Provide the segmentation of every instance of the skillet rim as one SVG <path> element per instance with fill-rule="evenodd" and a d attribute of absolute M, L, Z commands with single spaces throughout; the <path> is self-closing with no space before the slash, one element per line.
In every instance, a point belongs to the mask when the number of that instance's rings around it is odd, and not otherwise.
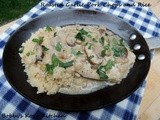
<path fill-rule="evenodd" d="M 104 105 L 95 107 L 91 107 L 88 109 L 87 110 L 83 108 L 84 109 L 69 109 L 59 108 L 43 105 L 45 104 L 38 103 L 34 101 L 30 98 L 29 98 L 16 88 L 13 84 L 9 79 L 9 77 L 5 74 L 7 74 L 6 69 L 4 66 L 4 58 L 6 50 L 6 46 L 8 46 L 8 45 L 12 39 L 12 38 L 17 32 L 18 31 L 26 25 L 35 20 L 48 15 L 48 14 L 52 14 L 51 13 L 56 11 L 53 11 L 49 12 L 45 14 L 39 16 L 33 19 L 32 19 L 25 23 L 17 29 L 14 33 L 15 34 L 12 34 L 6 43 L 4 49 L 2 59 L 2 66 L 4 73 L 4 74 L 7 79 L 7 80 L 9 83 L 14 89 L 15 90 L 25 98 L 32 102 L 37 104 L 41 106 L 53 109 L 67 111 L 86 111 L 98 109 L 104 107 L 109 106 L 116 103 L 121 101 L 129 96 L 138 89 L 141 84 L 142 84 L 146 77 L 149 71 L 150 67 L 150 61 L 151 63 L 150 57 L 150 53 L 148 57 L 149 61 L 147 70 L 147 74 L 145 75 L 143 80 L 138 84 L 140 85 L 136 85 L 138 86 L 134 88 L 130 93 L 125 96 L 121 97 L 119 100 L 111 102 L 111 103 Z M 141 38 L 142 36 L 143 40 L 146 44 L 147 50 L 148 48 L 147 52 L 149 52 L 149 48 L 145 40 L 141 34 L 132 26 L 123 20 L 122 19 L 120 20 L 126 23 L 137 32 L 140 36 Z M 100 11 L 95 10 L 81 9 L 71 9 L 71 11 L 74 10 L 72 11 L 77 10 L 75 11 L 79 10 L 78 11 L 80 10 L 85 11 L 87 10 L 88 11 L 101 13 L 108 14 L 112 15 L 110 14 L 111 13 L 107 13 Z M 113 15 L 111 16 L 116 17 L 119 19 L 118 16 Z M 66 10 L 64 9 L 60 11 Z M 60 94 L 62 93 L 57 93 Z"/>

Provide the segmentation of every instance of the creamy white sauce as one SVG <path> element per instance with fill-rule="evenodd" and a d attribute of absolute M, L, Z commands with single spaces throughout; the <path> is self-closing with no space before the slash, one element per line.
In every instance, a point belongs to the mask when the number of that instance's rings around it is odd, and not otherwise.
<path fill-rule="evenodd" d="M 105 87 L 120 83 L 122 79 L 126 77 L 130 69 L 133 65 L 135 61 L 135 56 L 126 44 L 120 37 L 108 30 L 102 26 L 92 26 L 70 25 L 72 26 L 58 27 L 52 28 L 48 27 L 39 30 L 35 33 L 24 43 L 22 45 L 24 49 L 22 53 L 20 53 L 22 63 L 25 67 L 25 71 L 28 76 L 28 81 L 32 87 L 37 87 L 37 93 L 44 93 L 44 91 L 48 95 L 54 94 L 58 92 L 68 94 L 87 94 L 96 91 Z"/>

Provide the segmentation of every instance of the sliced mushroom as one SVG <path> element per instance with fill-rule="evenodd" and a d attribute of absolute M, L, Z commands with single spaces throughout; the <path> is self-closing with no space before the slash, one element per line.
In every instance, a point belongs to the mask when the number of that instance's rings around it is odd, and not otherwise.
<path fill-rule="evenodd" d="M 101 56 L 101 51 L 104 50 L 101 44 L 94 44 L 93 46 L 93 50 L 95 54 L 99 57 Z"/>
<path fill-rule="evenodd" d="M 74 47 L 75 45 L 76 39 L 74 37 L 70 37 L 68 36 L 66 40 L 67 45 L 71 47 Z"/>
<path fill-rule="evenodd" d="M 35 63 L 39 62 L 37 61 L 42 61 L 42 60 L 44 56 L 44 55 L 43 51 L 42 46 L 38 45 L 35 46 L 35 52 L 36 54 Z"/>
<path fill-rule="evenodd" d="M 99 33 L 101 34 L 105 33 L 105 29 L 99 29 Z"/>
<path fill-rule="evenodd" d="M 92 65 L 91 67 L 92 69 L 96 69 L 100 66 L 98 65 Z"/>
<path fill-rule="evenodd" d="M 61 37 L 60 36 L 56 36 L 53 38 L 54 39 L 50 41 L 51 46 L 55 46 L 55 44 L 62 41 Z"/>
<path fill-rule="evenodd" d="M 103 59 L 102 61 L 102 58 L 100 58 L 96 55 L 92 49 L 91 48 L 90 50 L 88 45 L 84 47 L 84 50 L 88 59 L 91 64 L 96 65 L 102 63 Z"/>
<path fill-rule="evenodd" d="M 84 66 L 86 67 L 82 67 L 84 68 L 78 71 L 75 71 L 78 73 L 82 76 L 86 78 L 95 79 L 96 80 L 100 80 L 100 78 L 98 74 L 97 75 L 96 70 L 90 68 L 90 67 Z"/>
<path fill-rule="evenodd" d="M 75 71 L 83 77 L 92 79 L 96 79 L 99 80 L 100 79 L 98 74 L 97 74 L 95 69 L 92 69 L 90 63 L 88 61 L 84 62 L 81 58 L 77 58 L 75 61 L 74 65 L 75 69 Z"/>
<path fill-rule="evenodd" d="M 75 71 L 79 71 L 79 70 L 83 69 L 83 64 L 84 62 L 82 57 L 77 57 L 79 58 L 75 59 L 75 61 L 74 65 Z"/>

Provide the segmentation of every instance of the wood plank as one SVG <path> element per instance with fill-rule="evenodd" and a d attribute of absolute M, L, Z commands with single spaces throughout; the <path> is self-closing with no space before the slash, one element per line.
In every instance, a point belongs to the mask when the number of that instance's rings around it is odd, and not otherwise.
<path fill-rule="evenodd" d="M 143 114 L 143 116 L 142 114 L 139 118 L 139 120 L 159 120 L 160 118 L 160 95 L 153 103 Z"/>
<path fill-rule="evenodd" d="M 160 96 L 160 71 L 157 71 L 158 67 L 160 66 L 160 62 L 157 60 L 160 60 L 160 49 L 158 49 L 155 51 L 155 55 L 152 61 L 152 63 L 149 74 L 148 73 L 147 84 L 145 90 L 144 96 L 143 96 L 139 111 L 138 116 L 139 119 L 144 115 L 146 110 L 151 106 L 152 106 L 152 105 L 156 99 Z"/>
<path fill-rule="evenodd" d="M 160 19 L 160 0 L 159 1 L 152 9 L 157 17 Z"/>
<path fill-rule="evenodd" d="M 159 99 L 160 95 L 160 70 L 159 68 L 160 64 L 159 59 L 160 61 L 160 49 L 157 49 L 155 52 L 155 53 L 150 70 L 149 74 L 148 75 L 147 85 L 146 86 L 144 96 L 143 96 L 139 111 L 137 118 L 137 119 L 144 120 L 158 120 L 156 119 L 160 118 L 160 110 L 154 110 L 160 108 L 159 103 L 156 101 Z M 160 0 L 152 0 L 154 1 L 148 0 L 136 0 L 142 2 L 151 3 L 151 8 L 154 14 L 159 18 L 160 18 L 160 9 L 159 11 L 160 5 Z"/>

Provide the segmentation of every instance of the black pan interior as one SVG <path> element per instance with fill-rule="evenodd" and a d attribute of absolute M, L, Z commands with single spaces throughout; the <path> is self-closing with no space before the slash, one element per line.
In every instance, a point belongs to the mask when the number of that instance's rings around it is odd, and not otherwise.
<path fill-rule="evenodd" d="M 135 91 L 144 80 L 148 72 L 150 65 L 150 53 L 147 45 L 142 35 L 134 28 L 121 19 L 108 13 L 104 13 L 96 11 L 84 10 L 75 10 L 69 9 L 71 10 L 64 10 L 51 12 L 41 16 L 29 22 L 24 25 L 13 34 L 7 43 L 4 50 L 3 57 L 3 69 L 6 77 L 8 81 L 16 91 L 26 98 L 35 103 L 42 106 L 53 109 L 64 110 L 76 111 L 89 110 L 97 109 L 120 101 L 128 96 Z M 26 82 L 27 76 L 25 72 L 23 72 L 24 68 L 21 63 L 19 54 L 18 53 L 22 43 L 28 39 L 31 35 L 33 33 L 39 29 L 39 28 L 47 26 L 47 25 L 52 26 L 62 26 L 70 24 L 96 25 L 102 25 L 106 26 L 106 28 L 111 30 L 115 33 L 119 35 L 126 40 L 130 47 L 136 55 L 136 61 L 133 67 L 127 77 L 119 84 L 115 85 L 111 87 L 107 87 L 103 89 L 89 94 L 83 95 L 71 95 L 63 94 L 59 93 L 55 95 L 48 96 L 45 94 L 36 94 L 37 89 L 32 87 Z M 134 46 L 138 44 L 142 47 L 138 50 L 134 50 Z M 139 55 L 144 55 L 146 59 L 140 60 L 138 59 Z M 131 35 L 136 35 L 136 38 L 134 40 L 130 40 Z"/>

